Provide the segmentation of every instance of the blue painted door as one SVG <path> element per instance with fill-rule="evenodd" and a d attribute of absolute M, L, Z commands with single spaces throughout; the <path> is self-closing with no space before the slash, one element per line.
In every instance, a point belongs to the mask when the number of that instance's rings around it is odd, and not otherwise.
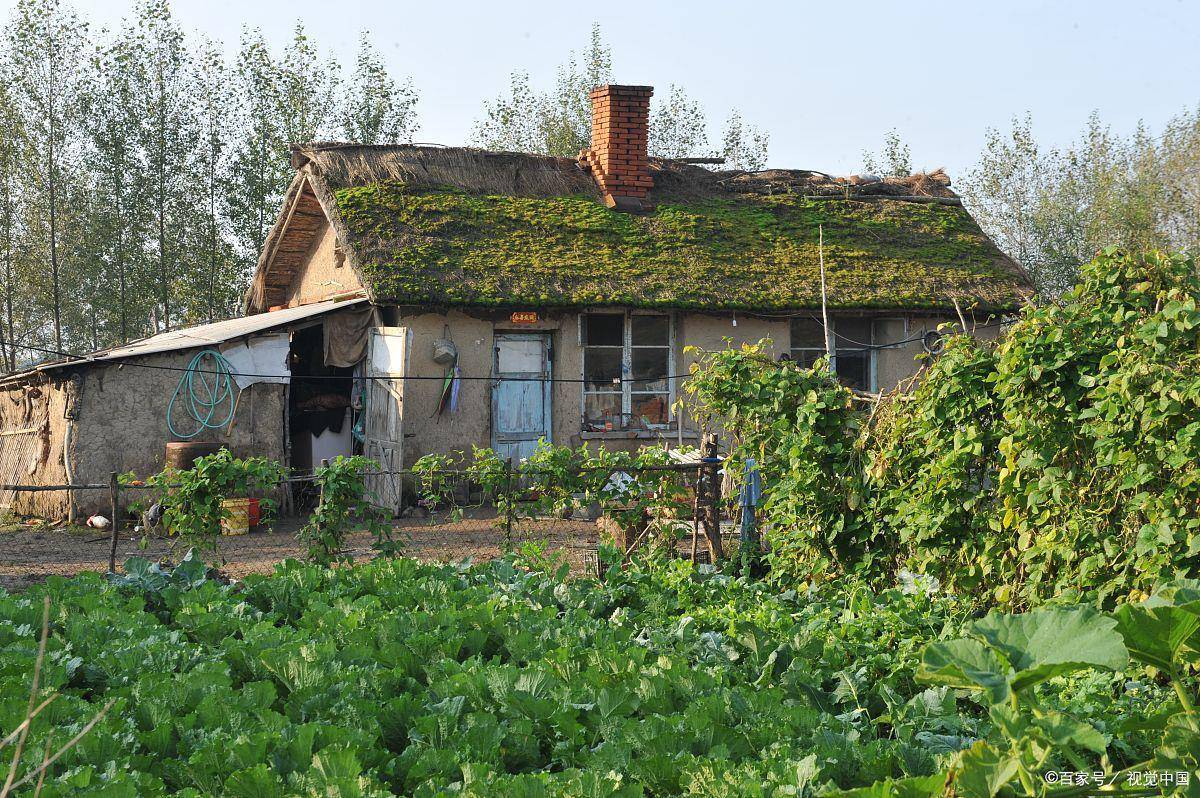
<path fill-rule="evenodd" d="M 533 453 L 540 439 L 551 440 L 551 352 L 549 335 L 542 333 L 498 333 L 494 339 L 493 427 L 492 447 L 503 458 L 511 457 L 515 465 Z"/>

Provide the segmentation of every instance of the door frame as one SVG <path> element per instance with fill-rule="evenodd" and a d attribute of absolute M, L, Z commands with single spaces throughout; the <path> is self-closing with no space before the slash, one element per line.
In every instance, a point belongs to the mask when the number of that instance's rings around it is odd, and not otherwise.
<path fill-rule="evenodd" d="M 537 339 L 544 343 L 544 368 L 542 375 L 548 380 L 541 383 L 545 434 L 541 436 L 548 442 L 553 442 L 553 381 L 554 361 L 553 334 L 548 331 L 522 331 L 496 330 L 493 335 L 492 358 L 492 374 L 491 421 L 490 442 L 493 450 L 498 450 L 498 443 L 512 443 L 512 441 L 500 441 L 497 421 L 499 414 L 500 384 L 499 357 L 500 341 L 508 339 L 517 340 Z"/>

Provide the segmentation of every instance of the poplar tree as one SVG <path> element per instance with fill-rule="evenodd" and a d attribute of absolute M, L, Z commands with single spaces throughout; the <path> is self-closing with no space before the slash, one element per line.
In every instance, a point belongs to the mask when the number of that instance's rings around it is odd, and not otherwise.
<path fill-rule="evenodd" d="M 612 82 L 612 61 L 610 48 L 604 43 L 599 25 L 593 23 L 588 49 L 579 57 L 571 51 L 566 62 L 558 68 L 555 89 L 541 94 L 532 88 L 527 72 L 513 71 L 508 94 L 484 104 L 484 118 L 476 123 L 473 139 L 481 146 L 491 149 L 529 152 L 573 158 L 590 143 L 591 109 L 589 91 L 595 86 Z"/>
<path fill-rule="evenodd" d="M 90 144 L 88 162 L 93 194 L 102 199 L 92 220 L 93 256 L 108 288 L 107 295 L 116 301 L 112 321 L 116 339 L 123 343 L 131 337 L 130 308 L 142 306 L 131 293 L 131 275 L 142 271 L 137 265 L 141 251 L 137 242 L 145 240 L 148 232 L 138 197 L 145 171 L 139 148 L 145 134 L 140 129 L 142 118 L 134 104 L 136 55 L 126 37 L 120 37 L 107 47 L 98 48 L 92 59 L 84 105 L 89 123 Z"/>
<path fill-rule="evenodd" d="M 247 266 L 252 265 L 261 249 L 270 215 L 276 210 L 280 182 L 287 176 L 281 165 L 282 137 L 278 117 L 278 73 L 268 47 L 260 31 L 248 31 L 243 34 L 233 80 L 239 104 L 235 121 L 236 139 L 233 148 L 228 186 L 225 196 L 225 209 L 240 256 Z"/>
<path fill-rule="evenodd" d="M 484 103 L 483 118 L 476 122 L 472 137 L 475 144 L 489 149 L 527 152 L 573 158 L 590 145 L 591 117 L 590 90 L 596 86 L 613 82 L 613 65 L 610 47 L 604 42 L 599 24 L 593 24 L 587 49 L 579 57 L 573 51 L 558 69 L 554 89 L 542 93 L 534 89 L 527 72 L 512 71 L 507 94 Z M 689 96 L 683 88 L 673 84 L 651 101 L 648 148 L 650 155 L 669 158 L 726 158 L 726 168 L 762 169 L 765 165 L 769 140 L 765 133 L 745 124 L 740 115 L 734 110 L 723 132 L 720 150 L 709 147 L 706 116 L 701 104 Z"/>
<path fill-rule="evenodd" d="M 671 84 L 661 98 L 654 98 L 654 107 L 651 113 L 648 146 L 649 155 L 667 158 L 704 157 L 709 149 L 704 113 L 699 103 L 688 96 L 681 87 Z"/>
<path fill-rule="evenodd" d="M 14 343 L 13 308 L 15 289 L 15 254 L 17 214 L 16 199 L 18 145 L 20 118 L 14 105 L 9 86 L 11 80 L 10 67 L 4 54 L 0 52 L 0 258 L 3 264 L 3 317 L 0 321 L 0 353 L 3 357 L 3 366 L 6 371 L 14 370 L 18 361 Z"/>
<path fill-rule="evenodd" d="M 224 188 L 228 180 L 228 143 L 227 128 L 233 101 L 229 83 L 230 73 L 219 46 L 210 39 L 201 43 L 193 64 L 193 80 L 200 139 L 192 172 L 205 221 L 203 233 L 204 271 L 203 289 L 205 298 L 206 321 L 211 322 L 232 311 L 229 292 L 238 293 L 236 270 L 231 275 L 226 264 L 231 260 L 227 245 L 223 238 L 223 221 L 220 214 Z"/>
<path fill-rule="evenodd" d="M 343 87 L 339 68 L 297 24 L 292 38 L 274 54 L 257 31 L 246 31 L 235 67 L 224 62 L 218 42 L 188 40 L 172 16 L 168 0 L 137 0 L 129 19 L 115 30 L 92 33 L 63 0 L 17 0 L 0 37 L 0 357 L 0 368 L 9 369 L 65 351 L 106 346 L 182 324 L 214 320 L 238 313 L 238 303 L 293 172 L 290 166 L 290 145 L 339 135 L 367 142 L 408 141 L 417 127 L 412 81 L 393 79 L 366 34 L 362 37 L 349 85 Z"/>
<path fill-rule="evenodd" d="M 56 0 L 18 0 L 6 35 L 11 63 L 11 86 L 14 103 L 21 117 L 19 151 L 21 193 L 29 199 L 26 217 L 26 246 L 37 252 L 50 278 L 49 294 L 52 340 L 56 351 L 64 351 L 62 288 L 65 266 L 62 249 L 65 227 L 70 225 L 68 182 L 76 176 L 74 172 L 78 155 L 77 114 L 77 93 L 87 28 L 74 12 Z"/>
<path fill-rule="evenodd" d="M 418 97 L 410 79 L 400 84 L 391 77 L 365 31 L 360 38 L 355 69 L 344 91 L 340 121 L 341 134 L 348 141 L 367 144 L 410 142 L 417 128 L 415 108 Z"/>
<path fill-rule="evenodd" d="M 196 145 L 196 122 L 190 95 L 190 55 L 185 48 L 183 34 L 173 19 L 167 0 L 143 0 L 137 8 L 132 50 L 140 66 L 134 100 L 145 122 L 140 128 L 149 173 L 156 256 L 160 329 L 169 330 L 172 326 L 174 283 L 187 266 L 187 254 L 180 245 L 183 226 L 192 224 L 187 165 Z"/>

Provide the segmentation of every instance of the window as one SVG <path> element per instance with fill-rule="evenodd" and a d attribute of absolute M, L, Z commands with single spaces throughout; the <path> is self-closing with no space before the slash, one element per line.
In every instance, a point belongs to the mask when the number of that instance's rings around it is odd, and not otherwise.
<path fill-rule="evenodd" d="M 874 390 L 875 353 L 873 324 L 870 319 L 841 318 L 829 320 L 833 331 L 834 345 L 833 368 L 839 379 L 849 387 L 865 391 Z M 821 322 L 807 317 L 793 319 L 791 325 L 791 356 L 794 361 L 807 368 L 826 354 L 824 327 Z"/>
<path fill-rule="evenodd" d="M 583 370 L 583 429 L 590 431 L 645 429 L 666 426 L 670 421 L 670 408 L 673 398 L 673 386 L 669 380 L 674 364 L 672 341 L 672 317 L 660 314 L 623 313 L 593 313 L 582 316 Z"/>

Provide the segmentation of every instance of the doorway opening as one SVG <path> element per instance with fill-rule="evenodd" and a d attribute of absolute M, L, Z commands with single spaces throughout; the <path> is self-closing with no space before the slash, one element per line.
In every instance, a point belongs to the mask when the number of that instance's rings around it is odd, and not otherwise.
<path fill-rule="evenodd" d="M 291 470 L 297 475 L 310 474 L 325 460 L 332 460 L 340 455 L 349 457 L 362 449 L 353 432 L 357 420 L 355 407 L 359 384 L 353 377 L 355 368 L 328 367 L 324 361 L 324 325 L 320 323 L 293 331 L 289 361 L 292 377 L 288 398 L 288 432 Z M 295 510 L 300 511 L 314 508 L 318 497 L 315 488 L 310 482 L 293 483 L 293 499 Z"/>

